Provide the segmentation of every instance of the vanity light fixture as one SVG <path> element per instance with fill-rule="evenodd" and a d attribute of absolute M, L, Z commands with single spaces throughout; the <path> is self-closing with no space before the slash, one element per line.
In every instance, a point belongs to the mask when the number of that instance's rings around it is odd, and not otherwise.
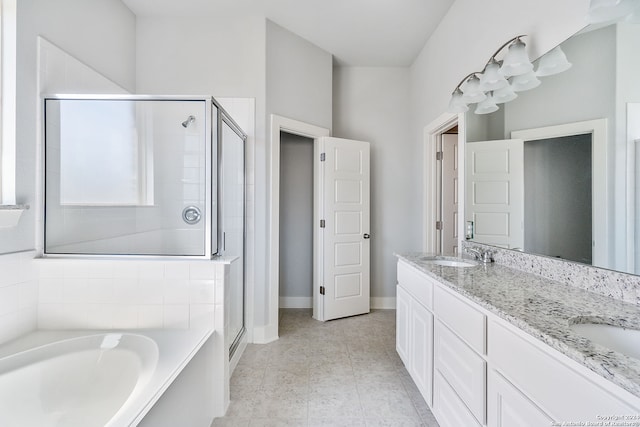
<path fill-rule="evenodd" d="M 497 104 L 508 102 L 518 97 L 517 92 L 533 89 L 541 84 L 538 77 L 549 76 L 567 70 L 571 66 L 562 50 L 558 47 L 544 55 L 540 60 L 538 70 L 534 71 L 534 67 L 528 56 L 525 43 L 521 39 L 526 35 L 519 35 L 511 39 L 504 44 L 494 53 L 486 64 L 482 72 L 473 72 L 462 79 L 453 92 L 449 104 L 448 111 L 454 113 L 461 113 L 469 110 L 469 104 L 478 103 L 474 111 L 477 114 L 488 114 L 498 110 Z M 507 51 L 501 61 L 497 58 L 508 45 Z"/>

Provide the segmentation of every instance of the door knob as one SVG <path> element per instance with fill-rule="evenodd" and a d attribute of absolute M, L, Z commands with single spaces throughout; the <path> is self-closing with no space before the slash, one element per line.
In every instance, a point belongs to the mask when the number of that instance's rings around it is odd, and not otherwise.
<path fill-rule="evenodd" d="M 363 239 L 370 239 L 370 235 L 366 233 L 365 233 L 363 237 L 365 238 Z"/>

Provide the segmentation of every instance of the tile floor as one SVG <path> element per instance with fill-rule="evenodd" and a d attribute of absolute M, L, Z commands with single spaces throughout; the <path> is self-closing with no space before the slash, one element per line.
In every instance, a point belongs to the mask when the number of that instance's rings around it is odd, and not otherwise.
<path fill-rule="evenodd" d="M 231 404 L 225 417 L 214 420 L 212 426 L 346 426 L 350 427 L 367 426 L 438 427 L 437 423 L 395 351 L 395 310 L 377 310 L 365 315 L 322 323 L 311 319 L 311 309 L 286 309 L 281 311 L 280 326 L 280 340 L 266 345 L 248 345 L 231 379 Z"/>

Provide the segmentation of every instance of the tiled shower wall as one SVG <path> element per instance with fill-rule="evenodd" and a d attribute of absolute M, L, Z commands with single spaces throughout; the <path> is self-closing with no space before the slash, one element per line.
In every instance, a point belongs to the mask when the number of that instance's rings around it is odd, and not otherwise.
<path fill-rule="evenodd" d="M 0 256 L 0 344 L 8 341 L 35 329 L 37 325 L 38 281 L 37 274 L 33 264 L 35 252 L 26 252 L 14 253 Z"/>

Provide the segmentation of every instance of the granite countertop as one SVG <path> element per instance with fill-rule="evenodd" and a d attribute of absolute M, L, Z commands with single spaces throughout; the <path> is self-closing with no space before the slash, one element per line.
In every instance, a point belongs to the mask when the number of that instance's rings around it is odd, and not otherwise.
<path fill-rule="evenodd" d="M 466 297 L 487 310 L 510 323 L 640 398 L 640 361 L 594 343 L 572 331 L 569 326 L 576 323 L 600 323 L 636 329 L 640 329 L 640 306 L 587 291 L 494 263 L 463 268 L 442 266 L 420 260 L 430 254 L 410 253 L 396 256 L 446 286 Z"/>

